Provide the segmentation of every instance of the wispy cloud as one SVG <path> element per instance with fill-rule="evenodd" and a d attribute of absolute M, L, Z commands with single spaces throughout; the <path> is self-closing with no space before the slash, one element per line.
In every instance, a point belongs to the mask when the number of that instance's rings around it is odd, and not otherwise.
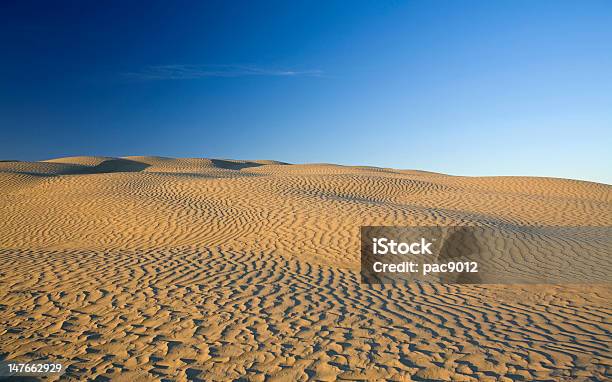
<path fill-rule="evenodd" d="M 320 70 L 299 70 L 273 69 L 241 65 L 190 65 L 177 64 L 173 65 L 164 65 L 148 66 L 139 71 L 135 72 L 124 73 L 124 75 L 130 78 L 144 80 L 182 80 L 197 79 L 215 77 L 235 77 L 258 76 L 283 77 L 321 77 L 324 73 Z"/>

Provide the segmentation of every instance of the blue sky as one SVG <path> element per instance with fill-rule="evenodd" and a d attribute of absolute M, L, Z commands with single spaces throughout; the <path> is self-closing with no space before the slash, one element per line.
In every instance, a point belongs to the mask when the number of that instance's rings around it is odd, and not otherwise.
<path fill-rule="evenodd" d="M 151 1 L 139 5 L 134 2 L 3 2 L 0 18 L 1 59 L 0 64 L 0 158 L 5 159 L 36 160 L 73 155 L 148 155 L 280 160 L 295 163 L 318 162 L 418 169 L 461 175 L 528 175 L 572 178 L 612 183 L 612 2 L 608 1 L 295 1 L 257 2 Z"/>

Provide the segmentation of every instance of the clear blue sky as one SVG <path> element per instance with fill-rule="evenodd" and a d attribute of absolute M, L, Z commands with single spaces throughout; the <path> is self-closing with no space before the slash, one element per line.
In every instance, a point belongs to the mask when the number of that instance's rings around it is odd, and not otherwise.
<path fill-rule="evenodd" d="M 0 158 L 5 159 L 37 160 L 70 155 L 149 155 L 251 159 L 273 159 L 297 163 L 319 162 L 419 169 L 462 175 L 530 175 L 564 177 L 612 183 L 612 1 L 522 1 L 280 1 L 274 2 L 206 1 L 93 2 L 3 2 L 0 11 Z"/>

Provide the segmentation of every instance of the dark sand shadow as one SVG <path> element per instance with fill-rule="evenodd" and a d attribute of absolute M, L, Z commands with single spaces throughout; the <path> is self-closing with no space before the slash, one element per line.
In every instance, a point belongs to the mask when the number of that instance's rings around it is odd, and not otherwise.
<path fill-rule="evenodd" d="M 126 172 L 139 172 L 151 166 L 149 164 L 127 159 L 118 158 L 116 159 L 112 159 L 106 160 L 95 166 L 81 169 L 80 171 L 76 171 L 75 174 L 99 174 L 103 173 Z"/>
<path fill-rule="evenodd" d="M 263 166 L 263 164 L 254 162 L 235 162 L 226 160 L 218 159 L 211 159 L 212 164 L 216 167 L 224 169 L 233 170 L 240 170 L 244 168 L 257 167 Z"/>

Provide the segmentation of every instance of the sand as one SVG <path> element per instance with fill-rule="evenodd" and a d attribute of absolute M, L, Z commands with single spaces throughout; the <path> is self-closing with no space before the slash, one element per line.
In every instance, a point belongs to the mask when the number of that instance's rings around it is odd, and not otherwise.
<path fill-rule="evenodd" d="M 611 376 L 611 285 L 462 285 L 419 283 L 400 285 L 363 285 L 359 277 L 359 227 L 363 225 L 546 225 L 606 227 L 612 225 L 612 186 L 565 179 L 522 177 L 459 177 L 427 172 L 325 164 L 291 165 L 279 162 L 147 157 L 73 157 L 37 162 L 0 161 L 0 360 L 52 359 L 69 366 L 65 377 L 73 380 L 282 381 L 305 380 L 433 380 L 454 381 L 609 380 Z"/>

